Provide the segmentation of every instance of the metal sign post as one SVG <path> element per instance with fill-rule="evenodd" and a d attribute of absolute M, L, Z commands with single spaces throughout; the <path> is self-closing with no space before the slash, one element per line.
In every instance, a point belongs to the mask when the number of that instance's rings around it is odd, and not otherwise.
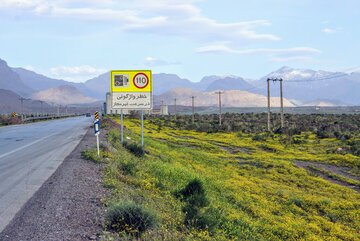
<path fill-rule="evenodd" d="M 99 142 L 100 126 L 100 121 L 99 119 L 95 119 L 94 124 L 94 130 L 97 142 L 97 153 L 99 157 L 100 155 Z"/>
<path fill-rule="evenodd" d="M 144 152 L 144 110 L 141 110 L 141 141 L 142 149 Z"/>
<path fill-rule="evenodd" d="M 97 153 L 100 158 L 100 154 L 99 143 L 99 135 L 96 135 L 97 141 Z"/>
<path fill-rule="evenodd" d="M 121 144 L 125 143 L 124 142 L 124 131 L 123 124 L 124 126 L 123 117 L 123 109 L 121 109 L 120 121 L 121 127 Z"/>

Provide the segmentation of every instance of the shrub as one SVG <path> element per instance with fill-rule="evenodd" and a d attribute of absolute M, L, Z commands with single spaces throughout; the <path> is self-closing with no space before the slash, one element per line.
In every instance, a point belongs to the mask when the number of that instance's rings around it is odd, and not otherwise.
<path fill-rule="evenodd" d="M 118 203 L 109 207 L 107 214 L 108 227 L 110 231 L 111 230 L 118 232 L 125 232 L 132 235 L 139 236 L 145 231 L 158 225 L 158 221 L 156 217 L 153 212 L 138 205 L 133 203 Z"/>
<path fill-rule="evenodd" d="M 301 198 L 296 196 L 292 196 L 292 198 L 291 196 L 288 202 L 289 204 L 293 204 L 303 209 L 306 207 L 306 202 Z"/>
<path fill-rule="evenodd" d="M 303 144 L 307 142 L 299 137 L 297 137 L 293 136 L 291 140 L 292 143 L 295 144 Z"/>
<path fill-rule="evenodd" d="M 11 118 L 9 117 L 4 116 L 0 116 L 0 125 L 6 125 L 21 124 L 22 122 L 20 117 Z"/>
<path fill-rule="evenodd" d="M 339 138 L 341 135 L 341 133 L 338 127 L 336 126 L 328 125 L 324 125 L 319 128 L 316 133 L 319 139 L 327 138 Z"/>
<path fill-rule="evenodd" d="M 136 163 L 132 162 L 123 162 L 125 163 L 121 163 L 119 167 L 125 175 L 133 175 L 136 171 Z"/>
<path fill-rule="evenodd" d="M 207 206 L 208 202 L 202 182 L 198 179 L 194 179 L 188 183 L 186 187 L 179 191 L 178 193 L 181 200 L 190 203 L 195 206 L 199 207 L 203 207 Z"/>
<path fill-rule="evenodd" d="M 198 124 L 196 128 L 196 131 L 201 132 L 208 132 L 212 130 L 213 129 L 211 124 L 209 123 L 200 123 L 202 124 Z"/>
<path fill-rule="evenodd" d="M 144 156 L 145 153 L 141 145 L 139 145 L 135 143 L 131 143 L 129 144 L 128 142 L 124 142 L 123 145 L 125 148 L 135 155 L 135 156 L 140 157 Z"/>
<path fill-rule="evenodd" d="M 350 145 L 350 150 L 353 155 L 360 156 L 360 140 L 350 140 L 352 141 L 348 141 L 348 145 Z"/>
<path fill-rule="evenodd" d="M 206 217 L 201 214 L 201 208 L 206 207 L 209 203 L 209 202 L 206 196 L 205 190 L 202 183 L 199 179 L 194 179 L 188 183 L 186 187 L 181 190 L 175 195 L 182 200 L 186 202 L 186 204 L 182 210 L 185 214 L 185 224 L 188 226 L 192 226 L 196 228 L 204 228 L 210 225 L 206 225 Z"/>
<path fill-rule="evenodd" d="M 255 134 L 252 138 L 253 141 L 266 141 L 267 137 L 267 135 L 265 134 Z"/>

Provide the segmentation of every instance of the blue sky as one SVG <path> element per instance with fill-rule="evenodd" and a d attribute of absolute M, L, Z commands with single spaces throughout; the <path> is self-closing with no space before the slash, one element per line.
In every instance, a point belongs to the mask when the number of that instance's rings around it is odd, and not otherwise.
<path fill-rule="evenodd" d="M 226 0 L 78 0 L 0 0 L 0 58 L 6 60 L 10 66 L 27 68 L 52 77 L 80 82 L 96 76 L 111 69 L 151 69 L 156 73 L 173 73 L 196 82 L 206 75 L 237 75 L 247 78 L 259 78 L 285 65 L 297 68 L 319 69 L 332 71 L 347 70 L 356 70 L 359 66 L 360 47 L 358 43 L 360 38 L 360 0 L 316 0 L 258 0 L 248 1 Z"/>

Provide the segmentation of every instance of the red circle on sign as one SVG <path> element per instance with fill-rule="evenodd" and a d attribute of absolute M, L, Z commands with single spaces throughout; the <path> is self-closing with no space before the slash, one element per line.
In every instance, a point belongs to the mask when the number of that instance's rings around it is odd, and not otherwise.
<path fill-rule="evenodd" d="M 142 89 L 148 86 L 149 82 L 148 76 L 144 73 L 138 73 L 134 76 L 133 81 L 134 84 L 137 88 Z M 135 79 L 136 81 L 136 79 L 139 75 L 143 75 L 146 79 L 146 83 L 144 86 L 140 86 L 136 83 Z"/>

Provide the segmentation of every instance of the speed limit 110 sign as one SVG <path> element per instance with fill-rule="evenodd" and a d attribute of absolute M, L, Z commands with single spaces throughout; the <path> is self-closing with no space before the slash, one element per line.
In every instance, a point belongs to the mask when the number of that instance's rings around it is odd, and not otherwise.
<path fill-rule="evenodd" d="M 117 109 L 127 109 L 131 110 L 148 109 L 152 109 L 152 74 L 151 70 L 113 70 L 110 77 L 111 81 L 112 104 L 112 108 Z"/>

